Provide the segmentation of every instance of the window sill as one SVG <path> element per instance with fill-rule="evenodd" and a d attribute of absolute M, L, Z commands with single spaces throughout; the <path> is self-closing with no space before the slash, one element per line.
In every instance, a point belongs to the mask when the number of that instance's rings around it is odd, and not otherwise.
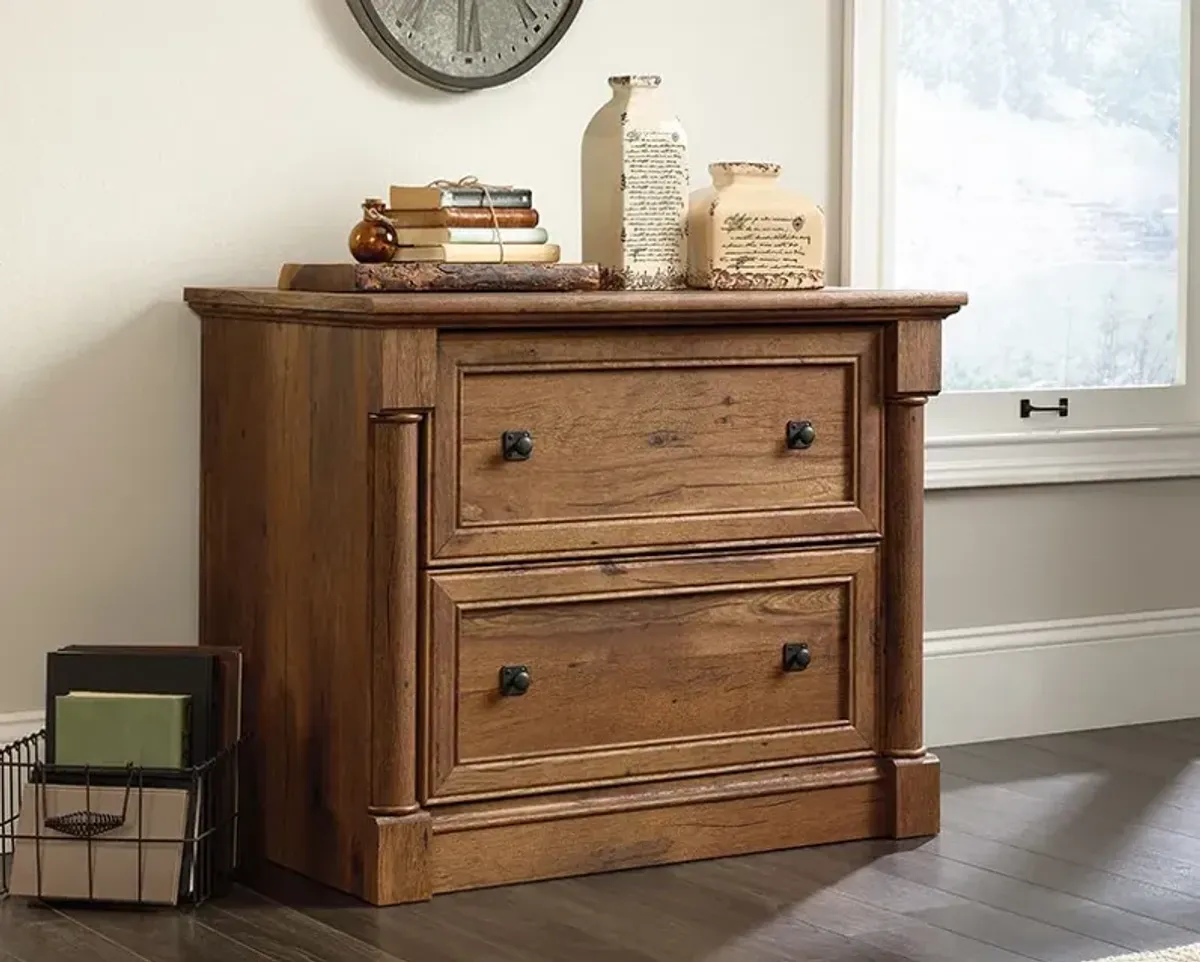
<path fill-rule="evenodd" d="M 942 490 L 1192 477 L 1200 477 L 1200 424 L 1126 429 L 1043 431 L 1015 434 L 928 438 L 926 445 L 926 490 Z"/>

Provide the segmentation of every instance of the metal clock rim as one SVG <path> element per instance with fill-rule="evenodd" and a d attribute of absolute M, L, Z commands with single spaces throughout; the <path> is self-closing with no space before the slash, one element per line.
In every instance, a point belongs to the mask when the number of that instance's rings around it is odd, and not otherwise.
<path fill-rule="evenodd" d="M 454 77 L 432 69 L 419 62 L 397 43 L 380 18 L 370 0 L 346 0 L 357 21 L 375 47 L 396 67 L 413 79 L 438 89 L 453 93 L 465 93 L 502 86 L 517 79 L 534 68 L 556 47 L 572 24 L 583 4 L 583 0 L 566 0 L 566 9 L 546 38 L 529 56 L 519 63 L 494 76 L 477 78 Z"/>

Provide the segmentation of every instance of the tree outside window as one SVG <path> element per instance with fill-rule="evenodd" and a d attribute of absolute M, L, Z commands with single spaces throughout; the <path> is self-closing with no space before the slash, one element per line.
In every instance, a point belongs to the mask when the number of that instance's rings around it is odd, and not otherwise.
<path fill-rule="evenodd" d="M 1179 274 L 1182 51 L 1182 0 L 898 0 L 900 81 L 896 95 L 893 281 L 902 286 L 966 288 L 973 303 L 945 327 L 945 389 L 951 391 L 1170 386 L 1179 380 Z"/>

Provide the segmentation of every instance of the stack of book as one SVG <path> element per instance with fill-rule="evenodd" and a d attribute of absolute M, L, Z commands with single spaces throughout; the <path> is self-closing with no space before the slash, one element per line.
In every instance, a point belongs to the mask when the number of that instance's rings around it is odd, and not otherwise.
<path fill-rule="evenodd" d="M 47 654 L 45 764 L 27 775 L 15 840 L 10 893 L 44 898 L 167 904 L 202 900 L 222 890 L 238 865 L 238 745 L 241 729 L 242 655 L 238 648 L 68 646 Z"/>
<path fill-rule="evenodd" d="M 551 243 L 547 229 L 539 224 L 539 213 L 533 206 L 532 190 L 527 188 L 470 184 L 443 186 L 391 186 L 386 218 L 395 226 L 400 249 L 393 261 L 470 264 L 554 264 L 560 260 L 560 245 Z"/>

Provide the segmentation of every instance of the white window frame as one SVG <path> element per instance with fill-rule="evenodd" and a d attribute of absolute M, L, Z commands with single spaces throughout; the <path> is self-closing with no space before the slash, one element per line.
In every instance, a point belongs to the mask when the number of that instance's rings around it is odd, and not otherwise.
<path fill-rule="evenodd" d="M 1200 476 L 1200 312 L 1192 310 L 1190 276 L 1200 277 L 1200 258 L 1188 242 L 1194 216 L 1189 180 L 1200 175 L 1200 155 L 1191 140 L 1199 125 L 1190 123 L 1190 104 L 1200 104 L 1200 64 L 1189 56 L 1191 50 L 1200 50 L 1200 17 L 1191 16 L 1191 0 L 1184 0 L 1183 59 L 1186 70 L 1181 99 L 1181 167 L 1190 173 L 1181 179 L 1180 208 L 1180 343 L 1187 373 L 1185 384 L 1170 388 L 1135 388 L 965 394 L 944 394 L 929 401 L 927 424 L 926 489 L 959 488 Z M 842 148 L 840 284 L 848 287 L 890 288 L 889 237 L 892 215 L 891 171 L 894 161 L 895 87 L 898 23 L 895 0 L 844 0 Z M 1037 405 L 1053 405 L 1061 395 L 1071 398 L 1070 416 L 1057 425 L 1044 415 L 1022 420 L 1016 414 L 1020 397 L 1029 397 Z"/>

